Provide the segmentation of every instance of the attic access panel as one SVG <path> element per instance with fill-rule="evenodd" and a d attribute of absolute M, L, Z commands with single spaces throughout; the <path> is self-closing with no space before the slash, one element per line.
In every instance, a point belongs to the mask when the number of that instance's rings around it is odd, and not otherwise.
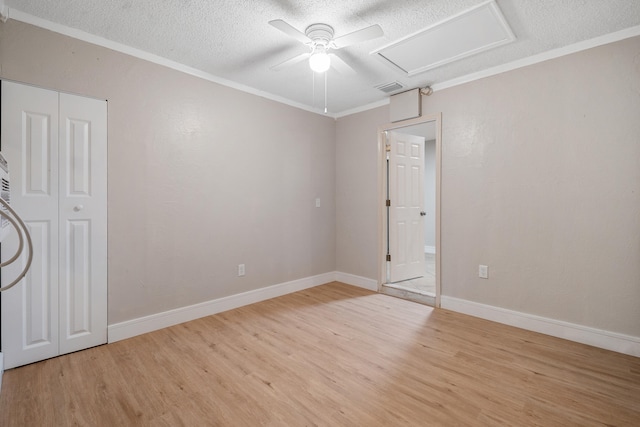
<path fill-rule="evenodd" d="M 372 52 L 371 53 L 400 70 L 409 77 L 443 65 L 514 41 L 516 38 L 494 0 L 491 0 L 431 26 Z"/>

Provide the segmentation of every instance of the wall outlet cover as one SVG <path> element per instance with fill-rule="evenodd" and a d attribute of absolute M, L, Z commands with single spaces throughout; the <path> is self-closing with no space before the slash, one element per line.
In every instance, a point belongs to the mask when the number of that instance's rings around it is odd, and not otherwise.
<path fill-rule="evenodd" d="M 488 279 L 488 266 L 484 265 L 479 265 L 479 268 L 478 273 L 479 277 L 484 279 Z"/>

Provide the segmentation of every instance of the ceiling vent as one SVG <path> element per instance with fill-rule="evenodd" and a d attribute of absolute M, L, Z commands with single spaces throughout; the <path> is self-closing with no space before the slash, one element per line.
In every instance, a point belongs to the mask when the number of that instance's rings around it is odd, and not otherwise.
<path fill-rule="evenodd" d="M 409 77 L 460 59 L 515 41 L 514 35 L 494 0 L 491 0 L 447 19 L 372 52 L 372 54 L 405 73 Z"/>
<path fill-rule="evenodd" d="M 391 93 L 401 89 L 404 87 L 401 83 L 397 82 L 392 82 L 390 83 L 383 84 L 376 86 L 375 87 L 375 88 L 380 90 L 383 92 L 387 93 Z"/>

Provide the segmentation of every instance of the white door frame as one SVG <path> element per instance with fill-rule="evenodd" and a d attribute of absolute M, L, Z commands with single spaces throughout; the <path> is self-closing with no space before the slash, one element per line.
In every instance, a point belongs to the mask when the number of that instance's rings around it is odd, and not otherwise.
<path fill-rule="evenodd" d="M 436 289 L 435 306 L 440 308 L 441 290 L 441 276 L 440 272 L 441 258 L 441 243 L 440 222 L 441 200 L 441 160 L 442 156 L 441 129 L 441 113 L 436 113 L 409 120 L 385 124 L 378 127 L 378 245 L 379 249 L 378 264 L 378 291 L 386 283 L 387 269 L 386 259 L 387 241 L 386 172 L 386 136 L 384 132 L 435 121 L 436 133 L 436 149 L 435 158 L 436 180 L 436 207 L 435 212 L 436 228 L 435 232 L 436 238 L 436 259 L 435 263 L 436 277 Z"/>

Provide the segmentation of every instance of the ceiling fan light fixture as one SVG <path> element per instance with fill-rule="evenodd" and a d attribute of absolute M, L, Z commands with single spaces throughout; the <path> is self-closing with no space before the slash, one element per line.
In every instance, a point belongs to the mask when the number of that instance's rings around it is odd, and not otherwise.
<path fill-rule="evenodd" d="M 309 63 L 310 67 L 314 72 L 321 73 L 325 72 L 329 69 L 331 64 L 331 60 L 329 56 L 326 51 L 325 47 L 318 44 L 309 58 Z"/>

